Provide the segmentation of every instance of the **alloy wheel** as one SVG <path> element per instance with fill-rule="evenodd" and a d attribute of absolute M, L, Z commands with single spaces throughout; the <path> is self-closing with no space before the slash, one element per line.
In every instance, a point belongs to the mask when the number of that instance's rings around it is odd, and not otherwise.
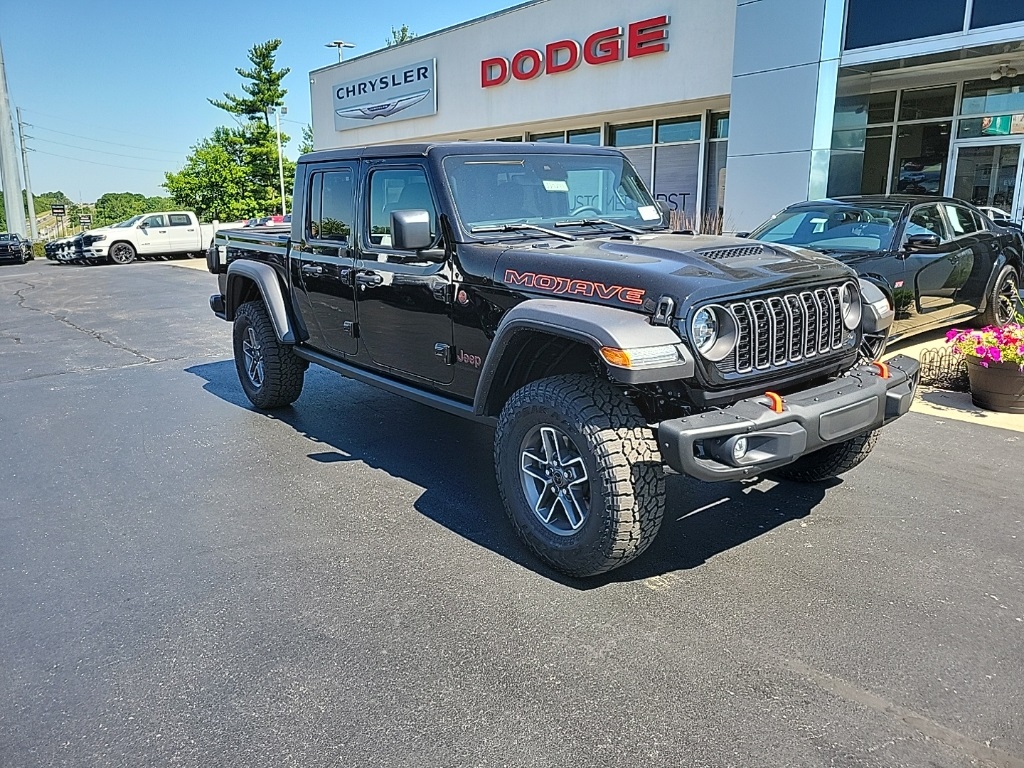
<path fill-rule="evenodd" d="M 521 447 L 520 473 L 522 487 L 527 500 L 537 518 L 546 529 L 560 536 L 574 535 L 583 527 L 589 515 L 591 492 L 587 469 L 581 453 L 573 441 L 562 431 L 552 426 L 544 425 L 533 428 L 526 436 Z"/>
<path fill-rule="evenodd" d="M 246 328 L 245 337 L 242 342 L 243 352 L 246 372 L 250 381 L 255 388 L 259 389 L 263 384 L 265 377 L 264 361 L 263 352 L 254 328 L 250 326 Z"/>
<path fill-rule="evenodd" d="M 998 288 L 996 299 L 997 303 L 995 310 L 996 318 L 999 325 L 1005 325 L 1013 321 L 1017 313 L 1020 300 L 1019 289 L 1015 275 L 1011 271 Z"/>

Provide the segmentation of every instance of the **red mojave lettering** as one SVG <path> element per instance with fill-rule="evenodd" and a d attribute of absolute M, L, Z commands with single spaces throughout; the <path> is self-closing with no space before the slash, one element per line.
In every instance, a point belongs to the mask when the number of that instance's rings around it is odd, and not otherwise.
<path fill-rule="evenodd" d="M 510 285 L 518 285 L 559 295 L 576 295 L 590 297 L 596 296 L 606 300 L 613 300 L 632 305 L 642 305 L 645 291 L 637 288 L 615 285 L 607 285 L 603 283 L 528 272 L 519 272 L 508 268 L 505 273 L 505 282 Z"/>

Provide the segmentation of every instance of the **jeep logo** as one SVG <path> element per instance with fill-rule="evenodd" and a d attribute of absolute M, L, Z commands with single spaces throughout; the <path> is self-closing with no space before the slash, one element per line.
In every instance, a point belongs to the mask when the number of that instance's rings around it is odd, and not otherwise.
<path fill-rule="evenodd" d="M 461 364 L 469 365 L 475 368 L 480 368 L 482 364 L 482 358 L 476 355 L 472 355 L 460 349 L 457 356 L 456 361 Z"/>

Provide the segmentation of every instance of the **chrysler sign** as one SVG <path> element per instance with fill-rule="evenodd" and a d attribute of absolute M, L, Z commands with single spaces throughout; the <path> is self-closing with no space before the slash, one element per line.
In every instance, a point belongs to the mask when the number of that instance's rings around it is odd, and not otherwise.
<path fill-rule="evenodd" d="M 520 51 L 510 58 L 500 56 L 481 61 L 481 86 L 485 88 L 503 85 L 513 78 L 522 81 L 531 80 L 544 75 L 552 75 L 572 71 L 582 63 L 600 65 L 667 51 L 669 16 L 662 15 L 629 24 L 625 30 L 620 26 L 596 31 L 581 42 L 573 39 L 565 39 L 552 42 L 542 48 L 528 48 Z"/>
<path fill-rule="evenodd" d="M 333 103 L 336 131 L 342 131 L 375 123 L 389 122 L 437 114 L 435 60 L 431 59 L 355 80 L 338 84 L 333 87 Z"/>

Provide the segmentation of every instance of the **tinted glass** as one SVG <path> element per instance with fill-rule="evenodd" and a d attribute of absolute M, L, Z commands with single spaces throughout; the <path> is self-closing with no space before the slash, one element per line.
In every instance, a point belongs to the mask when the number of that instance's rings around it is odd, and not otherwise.
<path fill-rule="evenodd" d="M 896 91 L 889 91 L 881 93 L 871 94 L 869 99 L 868 114 L 868 124 L 886 123 L 894 121 L 895 113 Z"/>
<path fill-rule="evenodd" d="M 711 119 L 710 138 L 715 139 L 724 139 L 729 137 L 729 112 L 713 113 L 710 117 Z"/>
<path fill-rule="evenodd" d="M 370 177 L 369 215 L 371 242 L 376 245 L 390 246 L 390 213 L 399 210 L 427 210 L 430 215 L 431 233 L 436 232 L 436 212 L 424 170 L 411 168 L 375 171 Z"/>
<path fill-rule="evenodd" d="M 712 215 L 723 217 L 726 182 L 726 165 L 728 142 L 722 141 L 709 144 L 707 148 L 707 162 L 705 178 L 705 202 L 704 206 L 705 216 Z"/>
<path fill-rule="evenodd" d="M 633 148 L 627 148 L 622 150 L 623 154 L 627 157 L 641 178 L 648 187 L 652 187 L 652 180 L 651 176 L 653 151 L 652 147 L 637 147 Z"/>
<path fill-rule="evenodd" d="M 981 80 L 968 81 L 964 83 L 961 107 L 961 114 L 982 114 L 1024 112 L 1024 74 L 1020 74 L 1015 77 L 1004 77 L 995 82 L 988 78 Z"/>
<path fill-rule="evenodd" d="M 856 0 L 849 0 L 847 18 L 845 46 L 847 50 L 962 31 L 964 25 L 967 0 Z M 991 0 L 1005 3 L 1009 0 Z"/>
<path fill-rule="evenodd" d="M 345 242 L 349 240 L 354 217 L 354 173 L 348 169 L 343 169 L 314 175 L 314 186 L 318 192 L 319 209 L 311 212 L 314 218 L 311 229 L 319 239 Z"/>
<path fill-rule="evenodd" d="M 165 226 L 165 221 L 163 215 L 153 215 L 145 218 L 142 223 L 142 226 L 147 227 L 161 227 Z"/>
<path fill-rule="evenodd" d="M 941 194 L 945 175 L 949 147 L 951 123 L 939 123 L 899 126 L 894 167 L 893 192 L 912 194 Z"/>
<path fill-rule="evenodd" d="M 902 211 L 902 206 L 869 206 L 816 204 L 786 210 L 776 215 L 752 233 L 751 237 L 763 241 L 810 248 L 822 251 L 836 250 L 851 251 L 871 251 L 889 248 Z"/>
<path fill-rule="evenodd" d="M 1018 0 L 974 0 L 971 21 L 971 28 L 979 28 L 1015 22 L 1024 21 L 1024 4 Z"/>
<path fill-rule="evenodd" d="M 568 131 L 568 143 L 573 144 L 596 146 L 600 146 L 601 141 L 599 128 L 572 131 Z"/>
<path fill-rule="evenodd" d="M 869 128 L 866 137 L 860 194 L 882 194 L 886 192 L 887 180 L 892 142 L 892 127 L 883 128 Z"/>
<path fill-rule="evenodd" d="M 609 142 L 611 146 L 625 147 L 649 144 L 653 144 L 653 123 L 647 123 L 631 124 L 609 127 Z"/>
<path fill-rule="evenodd" d="M 690 117 L 668 120 L 662 120 L 658 122 L 657 131 L 657 143 L 663 143 L 694 141 L 699 140 L 701 135 L 701 121 L 699 117 Z"/>
<path fill-rule="evenodd" d="M 188 215 L 181 214 L 170 214 L 168 218 L 170 226 L 188 226 L 192 223 Z"/>
<path fill-rule="evenodd" d="M 963 207 L 950 204 L 943 204 L 943 208 L 946 214 L 947 221 L 954 238 L 973 233 L 978 230 L 978 225 L 971 211 Z"/>
<path fill-rule="evenodd" d="M 699 145 L 687 144 L 678 146 L 660 147 L 656 148 L 655 163 L 654 192 L 656 200 L 662 202 L 672 211 L 679 211 L 691 217 L 695 212 L 697 185 L 697 173 L 699 162 Z"/>
<path fill-rule="evenodd" d="M 549 143 L 565 143 L 564 132 L 552 132 L 550 133 L 544 133 L 530 134 L 530 142 Z"/>
<path fill-rule="evenodd" d="M 938 236 L 941 242 L 947 242 L 949 239 L 945 225 L 939 212 L 938 205 L 933 204 L 916 207 L 911 215 L 905 231 L 906 236 L 918 234 L 934 234 Z"/>
<path fill-rule="evenodd" d="M 908 90 L 903 91 L 900 109 L 900 120 L 919 120 L 939 118 L 952 116 L 954 109 L 956 89 L 954 85 Z"/>

